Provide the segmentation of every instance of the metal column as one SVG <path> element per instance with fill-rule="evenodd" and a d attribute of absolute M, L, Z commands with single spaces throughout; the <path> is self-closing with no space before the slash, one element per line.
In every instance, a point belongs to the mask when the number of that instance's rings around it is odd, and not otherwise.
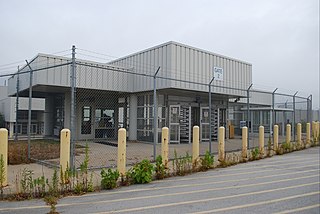
<path fill-rule="evenodd" d="M 72 56 L 71 73 L 70 77 L 71 91 L 71 97 L 70 116 L 70 125 L 71 137 L 70 156 L 70 168 L 74 168 L 74 157 L 75 139 L 75 116 L 75 76 L 76 64 L 75 60 L 76 48 L 74 44 L 72 47 Z"/>
<path fill-rule="evenodd" d="M 212 103 L 211 98 L 211 85 L 215 77 L 213 77 L 209 83 L 208 85 L 209 89 L 209 153 L 212 154 L 212 133 L 211 135 L 212 129 L 211 125 L 212 115 L 211 117 L 212 111 L 211 113 L 212 106 L 211 101 Z"/>
<path fill-rule="evenodd" d="M 28 127 L 27 131 L 28 137 L 28 159 L 32 158 L 30 157 L 31 143 L 31 126 L 31 122 L 32 100 L 32 93 L 33 71 L 28 61 L 26 60 L 25 60 L 30 70 L 29 87 L 29 96 L 28 113 Z"/>
<path fill-rule="evenodd" d="M 156 85 L 156 76 L 158 73 L 160 69 L 160 65 L 153 76 L 154 78 L 154 83 L 153 98 L 154 110 L 153 114 L 154 130 L 153 148 L 153 152 L 154 162 L 156 159 L 156 147 L 158 140 L 158 107 L 157 102 Z"/>
<path fill-rule="evenodd" d="M 295 99 L 298 92 L 298 90 L 293 96 L 293 118 L 292 129 L 292 133 L 294 141 L 296 140 L 295 131 L 295 120 L 296 116 L 295 109 L 296 111 L 295 106 Z"/>
<path fill-rule="evenodd" d="M 19 74 L 19 65 L 18 67 L 17 77 L 16 90 L 16 114 L 15 129 L 15 142 L 17 142 L 18 138 L 18 118 L 19 102 L 19 77 L 20 79 Z"/>
<path fill-rule="evenodd" d="M 248 135 L 248 148 L 250 148 L 250 135 L 249 122 L 251 118 L 250 117 L 250 112 L 249 108 L 250 108 L 249 100 L 249 96 L 250 90 L 253 85 L 254 84 L 250 84 L 250 85 L 247 90 L 247 119 Z M 252 125 L 253 125 L 251 122 L 251 131 L 252 129 Z"/>

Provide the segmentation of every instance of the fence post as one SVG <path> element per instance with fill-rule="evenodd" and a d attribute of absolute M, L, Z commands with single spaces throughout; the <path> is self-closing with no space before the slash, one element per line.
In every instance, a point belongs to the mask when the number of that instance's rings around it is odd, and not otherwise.
<path fill-rule="evenodd" d="M 25 60 L 30 70 L 29 79 L 29 92 L 28 115 L 27 136 L 28 134 L 28 159 L 32 158 L 31 157 L 31 139 L 31 124 L 32 106 L 32 94 L 33 76 L 33 71 L 31 67 L 29 62 L 26 60 Z"/>
<path fill-rule="evenodd" d="M 161 146 L 161 150 L 162 162 L 164 164 L 165 168 L 168 168 L 168 156 L 169 150 L 168 146 L 169 136 L 169 129 L 167 127 L 163 127 L 162 130 Z"/>
<path fill-rule="evenodd" d="M 199 126 L 194 126 L 193 129 L 193 134 L 192 149 L 193 147 L 192 152 L 192 162 L 194 166 L 196 166 L 199 158 Z"/>
<path fill-rule="evenodd" d="M 160 69 L 160 66 L 159 66 L 153 77 L 154 79 L 153 97 L 154 110 L 153 113 L 153 131 L 154 133 L 153 138 L 154 136 L 153 143 L 153 150 L 154 162 L 156 159 L 156 145 L 158 141 L 158 109 L 157 98 L 156 87 L 157 89 L 156 82 L 156 77 Z"/>
<path fill-rule="evenodd" d="M 211 81 L 210 81 L 208 86 L 209 88 L 209 99 L 208 97 L 209 101 L 208 101 L 209 103 L 209 153 L 212 154 L 212 129 L 211 125 L 212 119 L 212 103 L 211 90 L 211 86 L 215 77 L 212 77 Z"/>
<path fill-rule="evenodd" d="M 242 158 L 245 159 L 247 158 L 247 148 L 248 140 L 247 142 L 248 138 L 248 128 L 246 127 L 242 127 Z"/>
<path fill-rule="evenodd" d="M 259 147 L 260 157 L 263 157 L 264 153 L 264 126 L 259 126 Z"/>
<path fill-rule="evenodd" d="M 71 137 L 70 161 L 70 167 L 73 168 L 74 166 L 74 158 L 75 152 L 74 154 L 75 146 L 75 142 L 76 136 L 75 138 L 76 133 L 75 120 L 75 110 L 76 112 L 75 105 L 75 95 L 76 81 L 75 83 L 76 75 L 76 48 L 74 44 L 72 47 L 72 60 L 70 76 L 71 97 L 70 108 L 70 128 L 72 136 Z"/>
<path fill-rule="evenodd" d="M 301 144 L 301 123 L 298 123 L 297 126 L 297 145 L 300 146 Z"/>
<path fill-rule="evenodd" d="M 8 130 L 4 128 L 1 128 L 0 131 L 0 158 L 1 156 L 3 157 L 4 169 L 3 173 L 4 177 L 4 179 L 2 183 L 2 187 L 7 186 L 7 182 L 8 176 L 7 172 L 8 158 Z"/>
<path fill-rule="evenodd" d="M 286 143 L 289 144 L 290 144 L 291 140 L 291 126 L 292 125 L 288 124 L 286 126 Z"/>
<path fill-rule="evenodd" d="M 18 119 L 19 103 L 19 80 L 20 82 L 19 78 L 20 80 L 19 73 L 19 65 L 18 68 L 17 76 L 16 91 L 16 104 L 15 108 L 16 114 L 15 112 L 16 119 L 14 127 L 15 125 L 15 135 L 14 139 L 16 143 L 18 139 Z"/>
<path fill-rule="evenodd" d="M 118 155 L 117 164 L 117 168 L 120 174 L 121 175 L 125 175 L 126 171 L 126 129 L 122 128 L 121 127 L 118 131 Z"/>
<path fill-rule="evenodd" d="M 70 167 L 70 139 L 71 133 L 69 129 L 62 129 L 60 133 L 60 166 L 63 173 L 65 172 L 68 167 Z"/>
<path fill-rule="evenodd" d="M 223 127 L 219 127 L 218 136 L 219 147 L 218 152 L 218 158 L 220 162 L 225 160 L 225 128 Z"/>
<path fill-rule="evenodd" d="M 273 138 L 274 142 L 274 146 L 273 147 L 275 148 L 272 148 L 276 151 L 278 149 L 278 145 L 279 133 L 279 129 L 278 125 L 274 125 L 274 130 L 273 135 L 274 133 L 274 140 Z"/>
<path fill-rule="evenodd" d="M 307 145 L 310 144 L 310 123 L 306 123 L 306 143 Z"/>

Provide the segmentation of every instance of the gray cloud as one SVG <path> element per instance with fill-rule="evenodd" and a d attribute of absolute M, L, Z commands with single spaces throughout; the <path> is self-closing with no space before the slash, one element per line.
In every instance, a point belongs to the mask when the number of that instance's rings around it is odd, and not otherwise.
<path fill-rule="evenodd" d="M 271 89 L 278 87 L 283 91 L 293 93 L 298 90 L 302 97 L 313 93 L 314 103 L 314 108 L 319 108 L 319 2 L 315 0 L 230 0 L 220 1 L 216 0 L 208 1 L 204 0 L 196 1 L 186 0 L 182 1 L 149 1 L 145 0 L 129 1 L 95 1 L 43 1 L 39 0 L 23 1 L 14 0 L 8 1 L 0 0 L 0 65 L 32 58 L 39 52 L 52 53 L 70 48 L 74 44 L 78 47 L 115 56 L 123 56 L 167 41 L 172 40 L 247 61 L 253 64 L 253 81 L 256 87 Z M 15 69 L 4 70 L 0 70 L 0 74 L 11 71 Z"/>

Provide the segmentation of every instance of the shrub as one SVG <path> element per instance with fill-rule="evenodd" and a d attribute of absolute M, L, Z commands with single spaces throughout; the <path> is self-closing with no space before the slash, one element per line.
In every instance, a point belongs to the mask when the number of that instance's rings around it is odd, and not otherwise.
<path fill-rule="evenodd" d="M 134 166 L 132 170 L 132 178 L 134 183 L 141 184 L 148 183 L 152 181 L 152 173 L 154 169 L 153 165 L 151 164 L 149 160 L 144 159 L 139 163 Z"/>
<path fill-rule="evenodd" d="M 112 189 L 116 187 L 117 185 L 117 181 L 120 175 L 118 171 L 119 170 L 114 170 L 114 171 L 111 169 L 106 170 L 102 169 L 101 174 L 101 188 L 104 189 Z"/>
<path fill-rule="evenodd" d="M 200 158 L 201 164 L 201 170 L 204 171 L 208 170 L 209 169 L 213 168 L 214 162 L 214 156 L 209 153 L 211 152 L 207 151 L 206 150 L 205 156 L 202 158 Z"/>
<path fill-rule="evenodd" d="M 161 179 L 165 178 L 167 173 L 166 174 L 166 169 L 162 161 L 162 156 L 160 155 L 158 156 L 157 156 L 156 160 L 156 164 L 154 168 L 155 174 L 156 172 L 156 177 L 157 179 Z"/>

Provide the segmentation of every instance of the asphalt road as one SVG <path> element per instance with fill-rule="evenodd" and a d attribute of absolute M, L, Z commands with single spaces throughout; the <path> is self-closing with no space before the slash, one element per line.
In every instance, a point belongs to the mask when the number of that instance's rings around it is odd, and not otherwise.
<path fill-rule="evenodd" d="M 155 181 L 150 184 L 125 187 L 110 191 L 105 191 L 79 196 L 68 197 L 58 200 L 57 211 L 61 213 L 173 213 L 267 213 L 320 213 L 319 146 L 301 151 L 238 165 L 228 168 L 211 170 L 182 177 L 175 177 L 159 181 Z M 49 209 L 42 200 L 33 200 L 18 202 L 0 202 L 0 213 L 47 213 Z"/>

